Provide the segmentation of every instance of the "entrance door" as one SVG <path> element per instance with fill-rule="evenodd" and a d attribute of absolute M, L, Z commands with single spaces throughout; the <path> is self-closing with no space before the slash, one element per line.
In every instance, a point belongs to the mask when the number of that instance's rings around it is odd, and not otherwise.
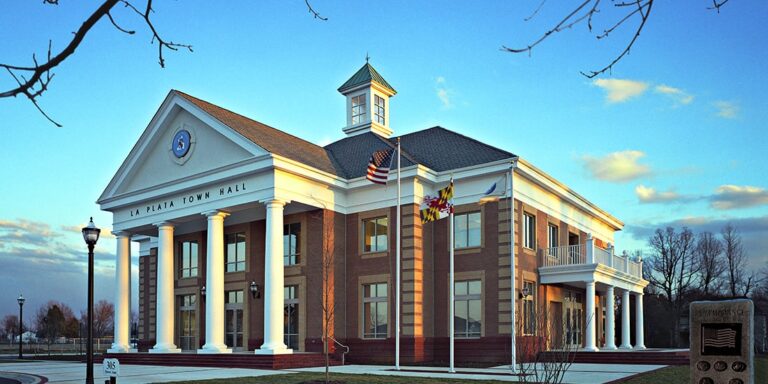
<path fill-rule="evenodd" d="M 549 305 L 550 309 L 551 327 L 549 334 L 552 337 L 549 341 L 549 349 L 559 349 L 563 347 L 564 338 L 563 315 L 563 303 L 559 302 L 550 302 Z"/>
<path fill-rule="evenodd" d="M 236 351 L 243 350 L 243 290 L 237 291 L 229 291 L 225 292 L 225 320 L 226 324 L 225 329 L 225 337 L 226 345 Z"/>
<path fill-rule="evenodd" d="M 179 333 L 179 345 L 182 350 L 194 350 L 198 348 L 196 337 L 196 295 L 182 295 L 177 298 L 179 305 L 179 319 L 178 323 Z"/>
<path fill-rule="evenodd" d="M 563 314 L 563 321 L 565 325 L 565 343 L 572 348 L 581 348 L 582 344 L 583 316 L 582 301 L 581 294 L 572 292 L 568 292 L 565 298 L 565 302 L 564 304 L 565 310 Z"/>

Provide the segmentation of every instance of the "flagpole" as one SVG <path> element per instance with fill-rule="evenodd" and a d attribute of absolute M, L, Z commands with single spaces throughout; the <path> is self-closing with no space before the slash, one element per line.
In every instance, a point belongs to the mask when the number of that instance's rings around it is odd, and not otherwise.
<path fill-rule="evenodd" d="M 400 260 L 401 256 L 401 161 L 400 139 L 398 136 L 397 141 L 397 207 L 396 220 L 397 224 L 396 233 L 396 310 L 395 328 L 396 330 L 395 341 L 395 369 L 400 371 L 400 318 L 401 302 L 400 298 L 401 290 L 401 280 L 400 276 L 401 262 Z"/>
<path fill-rule="evenodd" d="M 514 157 L 511 163 L 509 174 L 509 199 L 510 243 L 510 286 L 511 308 L 511 319 L 510 317 L 511 328 L 510 332 L 511 336 L 511 373 L 516 373 L 516 311 L 515 294 L 516 276 L 515 257 L 515 245 L 514 206 L 514 193 L 513 189 L 514 183 L 513 181 L 514 171 L 517 165 L 518 158 Z"/>
<path fill-rule="evenodd" d="M 455 373 L 454 362 L 454 321 L 455 323 L 454 314 L 455 300 L 454 293 L 454 214 L 451 206 L 449 215 L 449 294 L 450 298 L 449 303 L 449 317 L 450 357 L 449 373 Z M 453 183 L 453 179 L 451 176 L 451 186 Z M 452 206 L 453 201 L 451 201 Z"/>

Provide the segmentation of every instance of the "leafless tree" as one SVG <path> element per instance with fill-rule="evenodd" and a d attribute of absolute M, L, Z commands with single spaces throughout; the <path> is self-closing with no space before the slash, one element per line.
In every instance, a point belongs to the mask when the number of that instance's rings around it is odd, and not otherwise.
<path fill-rule="evenodd" d="M 747 296 L 752 290 L 758 279 L 758 275 L 754 271 L 750 272 L 746 272 L 746 255 L 743 249 L 741 237 L 735 227 L 729 223 L 723 229 L 721 233 L 724 250 L 724 255 L 726 267 L 726 277 L 727 287 L 731 296 Z"/>
<path fill-rule="evenodd" d="M 694 255 L 695 237 L 689 229 L 685 227 L 679 232 L 670 226 L 663 230 L 658 228 L 648 241 L 653 253 L 648 262 L 650 271 L 649 278 L 650 283 L 660 290 L 664 302 L 674 315 L 674 333 L 671 338 L 672 345 L 681 345 L 680 332 L 680 316 L 685 310 L 685 299 L 695 281 L 699 268 Z"/>
<path fill-rule="evenodd" d="M 114 305 L 106 300 L 99 300 L 94 306 L 93 333 L 94 331 L 94 336 L 98 338 L 113 335 L 114 319 Z"/>
<path fill-rule="evenodd" d="M 516 349 L 520 362 L 518 366 L 518 381 L 524 383 L 561 383 L 566 373 L 573 363 L 575 358 L 575 352 L 579 347 L 566 340 L 567 330 L 564 322 L 548 318 L 547 313 L 541 310 L 535 310 L 533 314 L 535 332 L 531 335 L 526 335 L 525 325 L 522 316 L 518 311 Z M 587 324 L 593 319 L 589 318 L 586 322 Z"/>
<path fill-rule="evenodd" d="M 18 316 L 14 315 L 6 315 L 2 321 L 2 328 L 6 335 L 10 336 L 9 339 L 9 343 L 13 343 L 13 341 L 19 329 L 19 320 Z"/>
<path fill-rule="evenodd" d="M 710 232 L 703 232 L 698 234 L 695 251 L 697 261 L 700 266 L 700 281 L 702 292 L 706 296 L 720 291 L 721 283 L 721 278 L 726 268 L 723 257 L 723 244 L 715 235 Z"/>
<path fill-rule="evenodd" d="M 637 24 L 634 28 L 634 34 L 624 48 L 610 63 L 599 69 L 580 73 L 588 78 L 592 78 L 612 70 L 613 66 L 629 54 L 633 46 L 638 39 L 650 16 L 655 0 L 611 0 L 611 4 L 619 11 L 616 19 L 610 21 L 602 32 L 595 36 L 599 40 L 606 38 L 631 20 L 636 20 Z M 599 14 L 602 0 L 583 0 L 575 8 L 567 10 L 565 16 L 555 25 L 548 30 L 536 40 L 523 47 L 518 48 L 502 47 L 503 51 L 514 53 L 526 53 L 531 54 L 534 47 L 553 35 L 572 28 L 577 25 L 586 23 L 589 33 L 593 32 L 593 21 Z M 535 17 L 544 7 L 548 0 L 541 0 L 536 9 L 524 21 L 528 21 Z M 721 7 L 730 0 L 712 0 L 712 5 L 708 8 L 719 12 Z"/>
<path fill-rule="evenodd" d="M 330 375 L 329 371 L 330 363 L 330 354 L 334 338 L 335 308 L 335 292 L 334 288 L 335 280 L 335 242 L 334 219 L 331 212 L 327 210 L 323 210 L 318 213 L 322 227 L 322 251 L 320 264 L 321 270 L 322 285 L 321 306 L 323 318 L 322 329 L 323 351 L 325 358 L 325 379 L 326 383 L 330 383 Z"/>
<path fill-rule="evenodd" d="M 0 98 L 4 98 L 20 96 L 26 97 L 50 122 L 61 128 L 61 125 L 52 119 L 38 104 L 38 100 L 48 88 L 55 75 L 52 70 L 70 57 L 82 43 L 94 26 L 100 21 L 106 19 L 119 31 L 131 35 L 135 34 L 136 30 L 128 30 L 119 25 L 113 12 L 119 4 L 130 11 L 142 20 L 151 36 L 150 43 L 157 44 L 159 65 L 164 69 L 165 61 L 163 54 L 165 49 L 176 51 L 182 48 L 192 53 L 192 45 L 173 42 L 163 37 L 154 24 L 152 18 L 154 13 L 153 0 L 148 0 L 140 6 L 136 0 L 104 0 L 82 23 L 72 34 L 71 38 L 64 48 L 57 52 L 53 51 L 53 41 L 49 40 L 46 56 L 41 60 L 33 52 L 30 63 L 22 64 L 0 63 L 0 70 L 4 69 L 17 84 L 9 89 L 0 89 Z M 309 12 L 315 19 L 328 20 L 314 10 L 308 0 L 304 0 Z M 41 2 L 47 6 L 58 6 L 58 0 L 44 0 Z"/>

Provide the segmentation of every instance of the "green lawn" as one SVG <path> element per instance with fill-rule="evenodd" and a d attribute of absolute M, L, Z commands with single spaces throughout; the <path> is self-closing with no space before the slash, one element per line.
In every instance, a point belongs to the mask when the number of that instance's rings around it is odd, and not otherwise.
<path fill-rule="evenodd" d="M 625 382 L 627 384 L 690 384 L 690 366 L 671 366 L 646 374 L 637 377 Z M 755 359 L 755 383 L 764 383 L 768 382 L 768 357 L 760 357 Z"/>
<path fill-rule="evenodd" d="M 295 373 L 243 378 L 174 382 L 174 384 L 244 384 L 248 383 L 271 384 L 296 384 L 316 380 L 320 380 L 324 381 L 325 377 L 324 373 Z M 348 384 L 388 383 L 397 384 L 427 384 L 450 383 L 466 383 L 467 380 L 410 377 L 379 375 L 344 374 L 332 373 L 330 376 L 331 381 L 342 381 Z M 479 381 L 472 380 L 471 384 L 497 384 L 505 382 L 494 380 L 485 380 Z"/>

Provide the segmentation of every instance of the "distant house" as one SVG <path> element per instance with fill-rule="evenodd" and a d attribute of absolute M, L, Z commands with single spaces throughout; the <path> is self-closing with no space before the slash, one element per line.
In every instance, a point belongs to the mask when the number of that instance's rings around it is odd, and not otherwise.
<path fill-rule="evenodd" d="M 27 331 L 22 334 L 22 342 L 24 343 L 37 342 L 38 340 L 36 333 L 29 331 Z M 19 336 L 15 336 L 14 341 L 14 342 L 18 343 L 19 341 Z"/>

